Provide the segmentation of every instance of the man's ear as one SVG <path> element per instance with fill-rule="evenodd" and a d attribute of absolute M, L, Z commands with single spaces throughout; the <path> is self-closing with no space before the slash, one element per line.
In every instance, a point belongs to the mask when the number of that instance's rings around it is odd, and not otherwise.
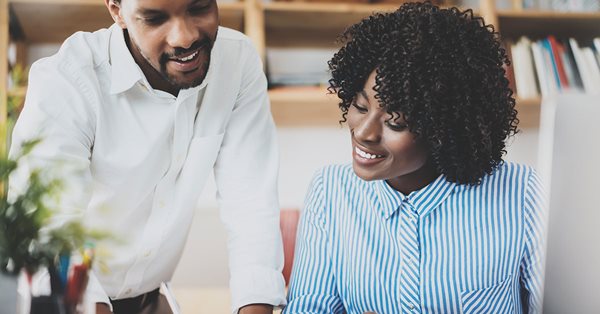
<path fill-rule="evenodd" d="M 121 1 L 117 0 L 104 0 L 106 6 L 112 18 L 122 29 L 127 29 L 126 24 L 122 17 L 121 12 Z"/>

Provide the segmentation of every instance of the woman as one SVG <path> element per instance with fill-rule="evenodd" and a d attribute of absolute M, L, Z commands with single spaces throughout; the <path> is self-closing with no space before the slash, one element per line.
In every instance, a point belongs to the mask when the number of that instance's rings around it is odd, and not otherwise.
<path fill-rule="evenodd" d="M 349 28 L 344 34 L 345 44 L 328 64 L 332 74 L 330 90 L 337 93 L 344 120 L 349 126 L 353 149 L 353 165 L 328 166 L 316 174 L 307 198 L 300 225 L 286 313 L 505 313 L 540 312 L 543 267 L 544 214 L 539 180 L 532 168 L 502 161 L 506 139 L 517 131 L 515 103 L 502 66 L 509 62 L 495 32 L 469 10 L 445 9 L 426 3 L 408 3 L 394 13 L 374 15 Z"/>

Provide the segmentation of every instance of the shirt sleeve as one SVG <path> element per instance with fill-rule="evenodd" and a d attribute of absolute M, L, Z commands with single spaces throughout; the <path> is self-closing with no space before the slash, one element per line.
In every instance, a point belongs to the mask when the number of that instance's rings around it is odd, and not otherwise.
<path fill-rule="evenodd" d="M 61 180 L 61 188 L 59 198 L 50 207 L 56 209 L 48 224 L 41 230 L 42 234 L 48 230 L 58 228 L 70 221 L 81 219 L 91 197 L 91 183 L 90 160 L 94 137 L 95 115 L 90 98 L 84 91 L 91 91 L 85 88 L 82 81 L 78 80 L 79 75 L 76 70 L 67 63 L 59 63 L 53 58 L 48 58 L 33 65 L 30 71 L 28 89 L 25 104 L 13 131 L 10 153 L 11 158 L 15 158 L 21 154 L 23 143 L 33 140 L 41 140 L 28 155 L 20 159 L 18 167 L 10 177 L 9 188 L 9 197 L 13 198 L 22 193 L 27 188 L 31 172 L 40 169 L 47 176 Z M 108 297 L 93 275 L 87 289 L 90 301 L 108 303 Z"/>
<path fill-rule="evenodd" d="M 523 305 L 527 307 L 529 313 L 541 313 L 542 307 L 544 276 L 546 232 L 547 226 L 547 200 L 540 179 L 533 170 L 529 177 L 525 193 L 524 203 L 525 221 L 525 250 L 523 260 L 521 266 L 521 285 L 526 291 L 527 299 L 522 301 Z"/>
<path fill-rule="evenodd" d="M 232 296 L 232 310 L 235 314 L 241 306 L 258 303 L 280 306 L 285 305 L 285 284 L 282 273 L 283 263 L 283 248 L 280 229 L 277 184 L 279 165 L 279 159 L 275 127 L 271 116 L 267 91 L 267 84 L 259 56 L 249 42 L 245 42 L 243 49 L 241 88 L 225 132 L 224 137 L 215 166 L 215 178 L 221 219 L 228 233 L 228 240 L 230 279 L 230 288 Z"/>
<path fill-rule="evenodd" d="M 318 314 L 329 313 L 344 313 L 344 308 L 341 300 L 337 292 L 335 280 L 332 269 L 329 246 L 328 229 L 329 225 L 326 220 L 324 211 L 325 203 L 322 174 L 317 174 L 313 180 L 305 202 L 305 206 L 299 224 L 294 261 L 288 297 L 288 306 L 284 309 L 283 314 L 310 313 Z"/>

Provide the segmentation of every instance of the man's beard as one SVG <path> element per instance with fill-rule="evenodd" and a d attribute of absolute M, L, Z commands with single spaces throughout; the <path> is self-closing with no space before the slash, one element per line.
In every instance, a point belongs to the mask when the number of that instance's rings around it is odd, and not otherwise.
<path fill-rule="evenodd" d="M 178 89 L 186 89 L 198 86 L 203 82 L 208 72 L 210 63 L 211 55 L 210 56 L 214 43 L 215 42 L 206 36 L 203 40 L 194 42 L 188 49 L 180 48 L 175 48 L 172 53 L 163 53 L 159 59 L 160 69 L 159 73 L 165 80 Z M 197 58 L 204 58 L 205 60 L 200 64 L 198 69 L 192 71 L 200 71 L 202 74 L 190 82 L 183 82 L 168 73 L 166 66 L 168 61 L 173 58 L 192 52 L 198 50 L 198 54 Z"/>

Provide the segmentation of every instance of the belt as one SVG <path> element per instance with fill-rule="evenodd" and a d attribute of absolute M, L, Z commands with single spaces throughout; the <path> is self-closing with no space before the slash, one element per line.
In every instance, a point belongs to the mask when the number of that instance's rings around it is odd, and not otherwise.
<path fill-rule="evenodd" d="M 110 301 L 113 307 L 113 314 L 132 314 L 140 311 L 149 305 L 154 303 L 158 300 L 159 292 L 158 288 L 154 290 L 140 295 L 132 298 L 113 300 L 111 299 Z"/>

